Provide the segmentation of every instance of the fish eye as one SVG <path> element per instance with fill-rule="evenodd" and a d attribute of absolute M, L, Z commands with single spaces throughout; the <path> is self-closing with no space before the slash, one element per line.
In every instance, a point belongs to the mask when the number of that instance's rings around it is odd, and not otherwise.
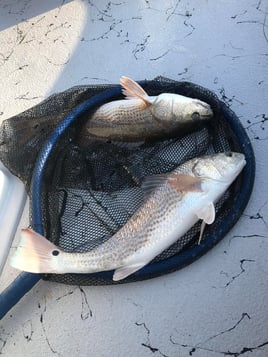
<path fill-rule="evenodd" d="M 199 120 L 200 118 L 200 114 L 197 112 L 195 112 L 191 115 L 192 119 L 192 120 L 196 121 L 194 120 Z"/>
<path fill-rule="evenodd" d="M 52 253 L 53 256 L 58 256 L 60 252 L 57 250 L 53 250 Z"/>

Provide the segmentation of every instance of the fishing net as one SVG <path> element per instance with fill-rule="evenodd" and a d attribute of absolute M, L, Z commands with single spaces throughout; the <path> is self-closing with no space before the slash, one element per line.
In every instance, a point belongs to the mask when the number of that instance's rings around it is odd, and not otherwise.
<path fill-rule="evenodd" d="M 211 225 L 207 226 L 201 244 L 197 245 L 200 228 L 200 221 L 174 244 L 154 259 L 149 265 L 120 282 L 128 282 L 150 278 L 179 269 L 202 255 L 216 244 L 236 222 L 245 207 L 251 192 L 254 176 L 254 156 L 247 136 L 234 113 L 210 91 L 192 83 L 175 81 L 158 76 L 155 80 L 140 82 L 144 89 L 151 95 L 157 95 L 164 92 L 175 93 L 199 99 L 210 104 L 214 113 L 213 119 L 185 134 L 135 145 L 94 140 L 86 135 L 84 126 L 92 111 L 96 108 L 93 103 L 86 112 L 74 111 L 78 106 L 91 98 L 98 98 L 109 89 L 108 94 L 102 98 L 104 102 L 123 98 L 117 85 L 91 85 L 74 87 L 64 92 L 53 95 L 40 104 L 18 115 L 3 122 L 0 135 L 0 160 L 17 176 L 23 181 L 30 196 L 32 209 L 30 217 L 31 223 L 35 229 L 40 223 L 45 236 L 68 252 L 86 252 L 107 240 L 123 226 L 143 202 L 142 182 L 147 176 L 170 171 L 182 163 L 197 156 L 226 151 L 236 151 L 245 153 L 247 164 L 245 169 L 216 205 L 216 221 Z M 44 279 L 70 284 L 86 285 L 115 284 L 112 280 L 112 271 L 90 274 L 43 274 Z M 63 122 L 65 129 L 50 146 L 49 152 L 44 159 L 42 150 Z M 34 175 L 38 174 L 37 161 L 43 163 L 42 174 L 42 184 L 38 190 L 32 185 Z M 41 223 L 34 221 L 36 196 L 40 198 Z M 66 117 L 72 118 L 66 126 Z"/>

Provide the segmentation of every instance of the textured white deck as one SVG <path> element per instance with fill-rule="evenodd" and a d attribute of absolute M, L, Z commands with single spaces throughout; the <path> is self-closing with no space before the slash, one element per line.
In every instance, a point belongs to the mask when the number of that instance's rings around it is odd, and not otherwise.
<path fill-rule="evenodd" d="M 238 223 L 225 239 L 201 259 L 180 271 L 149 281 L 113 287 L 88 287 L 68 286 L 40 281 L 7 315 L 0 323 L 0 355 L 11 357 L 32 356 L 106 356 L 123 357 L 127 356 L 210 357 L 226 356 L 261 357 L 268 356 L 268 258 L 268 190 L 267 186 L 268 110 L 268 2 L 263 0 L 226 1 L 220 0 L 183 1 L 119 0 L 64 1 L 2 0 L 0 6 L 0 120 L 6 119 L 40 102 L 50 94 L 78 84 L 118 82 L 121 75 L 127 75 L 135 79 L 151 79 L 159 75 L 179 80 L 186 80 L 198 83 L 212 90 L 236 112 L 245 127 L 254 147 L 257 164 L 255 187 L 248 207 Z M 8 266 L 0 278 L 0 290 L 7 286 L 17 273 Z M 27 211 L 21 225 L 27 225 Z"/>

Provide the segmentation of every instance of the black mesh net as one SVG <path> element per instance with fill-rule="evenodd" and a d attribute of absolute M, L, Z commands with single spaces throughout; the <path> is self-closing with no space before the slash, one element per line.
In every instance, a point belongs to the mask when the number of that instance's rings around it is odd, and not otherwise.
<path fill-rule="evenodd" d="M 149 142 L 136 146 L 94 140 L 84 135 L 83 125 L 91 113 L 82 116 L 69 129 L 57 145 L 46 167 L 42 195 L 43 223 L 46 237 L 69 252 L 85 252 L 100 244 L 110 237 L 124 224 L 139 207 L 143 201 L 142 182 L 146 176 L 170 171 L 182 163 L 194 157 L 217 152 L 230 151 L 243 151 L 229 123 L 221 110 L 222 104 L 213 93 L 197 85 L 186 82 L 177 82 L 159 76 L 156 80 L 141 83 L 150 96 L 165 92 L 176 93 L 199 99 L 210 104 L 214 113 L 214 118 L 196 130 L 185 135 Z M 37 157 L 46 139 L 60 121 L 76 106 L 92 96 L 103 91 L 112 85 L 73 87 L 62 93 L 53 95 L 44 102 L 23 113 L 3 122 L 0 140 L 0 160 L 16 175 L 23 181 L 29 191 L 32 174 Z M 217 214 L 215 223 L 205 228 L 204 240 L 211 234 L 230 212 L 241 183 L 241 175 L 216 205 Z M 111 278 L 104 279 L 101 274 L 66 274 L 62 275 L 48 274 L 43 278 L 69 284 L 89 285 L 113 283 Z M 161 261 L 189 249 L 197 243 L 201 223 L 197 223 L 185 236 L 159 255 L 151 264 Z M 135 275 L 127 278 L 123 282 L 136 280 Z"/>

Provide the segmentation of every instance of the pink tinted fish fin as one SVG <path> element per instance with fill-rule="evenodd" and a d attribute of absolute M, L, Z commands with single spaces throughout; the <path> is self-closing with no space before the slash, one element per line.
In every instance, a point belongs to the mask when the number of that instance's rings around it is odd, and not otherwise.
<path fill-rule="evenodd" d="M 60 249 L 44 237 L 30 229 L 23 229 L 21 233 L 21 239 L 17 248 L 14 254 L 11 259 L 10 265 L 17 269 L 24 271 L 35 273 L 54 273 L 58 272 L 57 265 L 58 267 L 58 260 L 62 252 Z"/>
<path fill-rule="evenodd" d="M 120 267 L 121 268 L 116 269 L 114 273 L 113 278 L 114 281 L 118 281 L 123 279 L 127 277 L 135 272 L 139 270 L 147 264 L 149 262 L 141 262 L 143 263 L 138 263 L 133 265 Z"/>
<path fill-rule="evenodd" d="M 175 188 L 176 189 L 181 192 L 202 192 L 201 184 L 201 180 L 193 176 L 181 173 L 179 174 L 174 174 L 168 175 L 168 182 L 170 186 Z"/>
<path fill-rule="evenodd" d="M 148 95 L 138 83 L 128 77 L 122 76 L 120 79 L 120 83 L 123 89 L 122 88 L 122 92 L 126 97 L 126 99 L 140 99 L 147 105 L 151 105 L 152 103 Z"/>
<path fill-rule="evenodd" d="M 147 198 L 156 188 L 163 184 L 167 184 L 176 189 L 179 193 L 194 192 L 202 192 L 201 184 L 201 180 L 192 176 L 185 174 L 156 174 L 158 175 L 149 176 L 145 178 L 142 184 L 142 188 Z"/>
<path fill-rule="evenodd" d="M 147 197 L 153 192 L 161 185 L 166 183 L 167 181 L 168 175 L 166 174 L 155 174 L 157 175 L 147 176 L 143 181 L 141 187 L 144 193 L 145 197 Z"/>

